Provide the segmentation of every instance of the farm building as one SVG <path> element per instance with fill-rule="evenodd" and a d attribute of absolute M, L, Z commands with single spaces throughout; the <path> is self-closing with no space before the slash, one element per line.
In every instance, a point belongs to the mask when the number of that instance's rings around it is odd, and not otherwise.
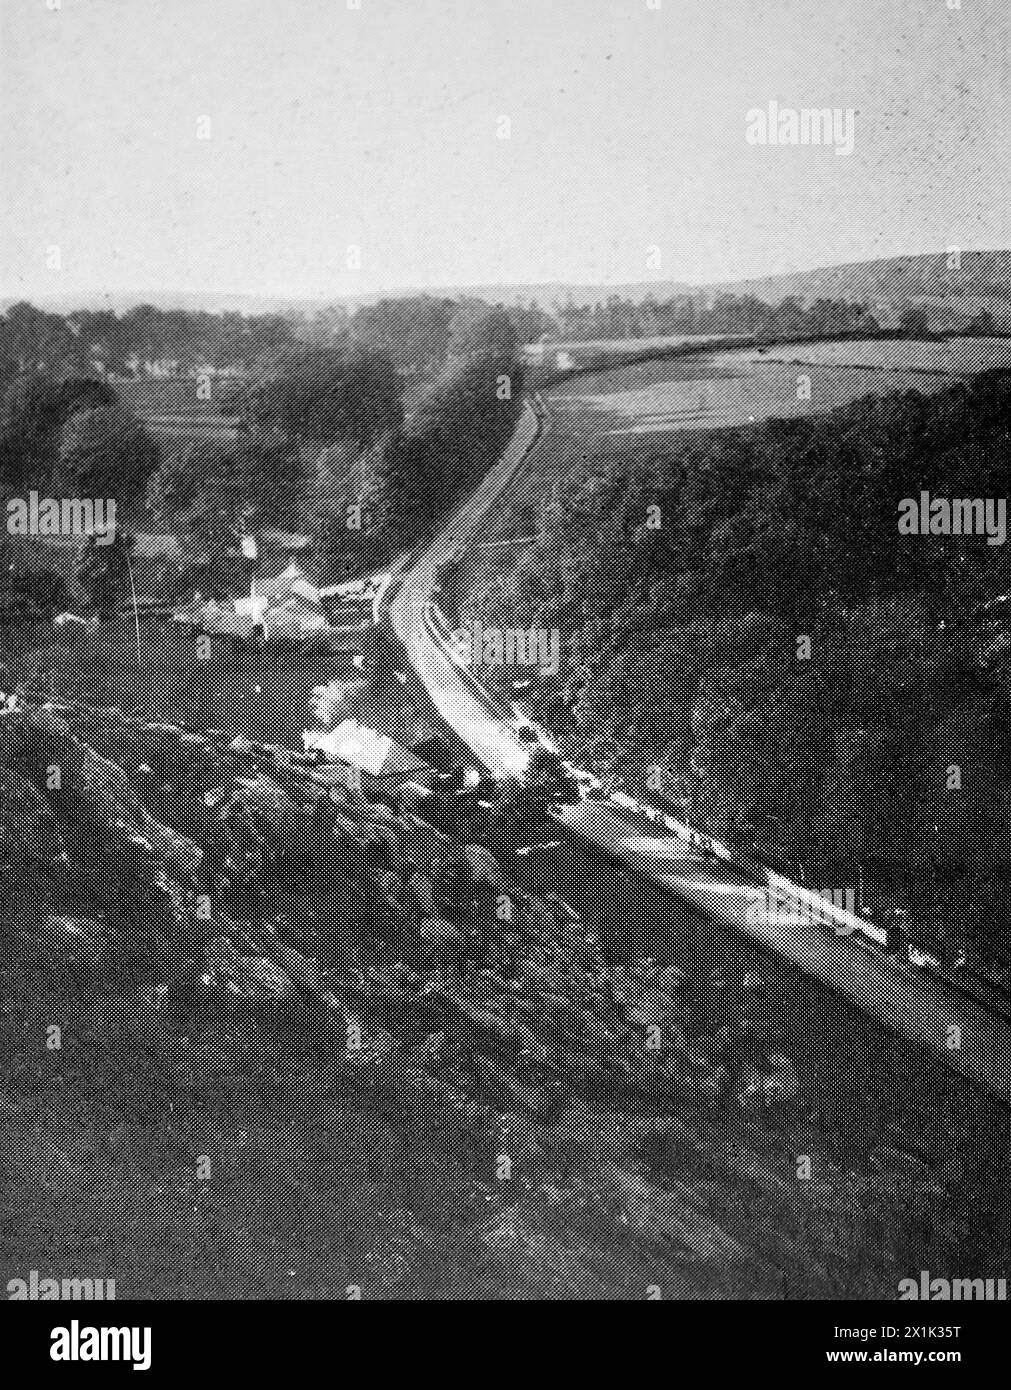
<path fill-rule="evenodd" d="M 321 752 L 326 760 L 325 768 L 317 768 L 317 774 L 339 786 L 350 786 L 373 792 L 390 789 L 412 780 L 422 782 L 431 774 L 431 769 L 407 749 L 391 738 L 363 725 L 352 719 L 347 719 L 331 730 L 306 730 L 303 736 L 306 750 Z"/>

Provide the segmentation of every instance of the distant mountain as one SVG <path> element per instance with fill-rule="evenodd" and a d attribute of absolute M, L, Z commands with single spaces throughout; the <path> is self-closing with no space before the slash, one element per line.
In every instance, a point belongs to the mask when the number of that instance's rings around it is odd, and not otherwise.
<path fill-rule="evenodd" d="M 509 306 L 534 301 L 546 309 L 571 298 L 577 304 L 591 304 L 613 295 L 639 302 L 650 295 L 658 299 L 686 293 L 711 295 L 724 290 L 776 303 L 790 294 L 809 301 L 822 297 L 869 302 L 884 325 L 896 319 L 901 309 L 911 304 L 928 309 L 933 327 L 959 326 L 982 309 L 990 309 L 1000 326 L 1011 327 L 1011 250 L 963 251 L 957 268 L 949 268 L 947 252 L 864 261 L 756 278 L 700 285 L 674 281 L 650 281 L 592 285 L 561 281 L 519 284 L 488 284 L 429 287 L 398 287 L 355 296 L 284 297 L 252 294 L 155 291 L 132 295 L 63 295 L 32 301 L 62 314 L 77 308 L 110 308 L 119 312 L 142 302 L 162 308 L 204 309 L 213 312 L 237 311 L 248 314 L 313 312 L 324 304 L 370 304 L 382 298 L 424 293 L 451 298 L 472 297 Z M 0 308 L 7 308 L 13 299 L 0 300 Z"/>

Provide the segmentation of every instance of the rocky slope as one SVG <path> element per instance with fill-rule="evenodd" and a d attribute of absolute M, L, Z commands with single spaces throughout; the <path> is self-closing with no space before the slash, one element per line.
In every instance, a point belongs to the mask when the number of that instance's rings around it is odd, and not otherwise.
<path fill-rule="evenodd" d="M 839 1285 L 860 1292 L 875 1275 L 859 1269 L 861 1244 L 881 1191 L 841 1174 L 800 1185 L 775 1123 L 807 1124 L 792 1064 L 776 1050 L 776 1000 L 757 977 L 689 981 L 678 971 L 610 963 L 589 930 L 557 900 L 535 898 L 514 884 L 486 848 L 452 841 L 413 815 L 321 783 L 293 754 L 128 722 L 114 713 L 32 706 L 0 712 L 0 917 L 3 1060 L 12 1082 L 1 1129 L 0 1173 L 17 1218 L 2 1247 L 11 1271 L 84 1258 L 120 1281 L 121 1296 L 331 1296 L 361 1286 L 365 1296 L 645 1297 L 648 1286 L 692 1296 L 774 1296 Z M 915 1197 L 915 1176 L 895 1180 Z"/>

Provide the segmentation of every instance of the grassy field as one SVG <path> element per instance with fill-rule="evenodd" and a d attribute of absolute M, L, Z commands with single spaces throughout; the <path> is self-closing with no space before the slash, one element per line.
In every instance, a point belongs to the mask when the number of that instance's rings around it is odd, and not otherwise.
<path fill-rule="evenodd" d="M 276 643 L 234 649 L 229 641 L 212 639 L 209 657 L 201 659 L 194 636 L 175 624 L 142 621 L 139 657 L 134 622 L 126 617 L 103 623 L 95 630 L 54 638 L 51 628 L 38 628 L 34 644 L 6 660 L 15 680 L 23 680 L 30 693 L 98 708 L 117 708 L 130 718 L 175 724 L 194 730 L 220 729 L 230 736 L 302 749 L 302 732 L 311 722 L 313 688 L 336 680 L 344 690 L 337 718 L 355 718 L 370 724 L 402 742 L 420 742 L 437 730 L 430 710 L 419 713 L 390 673 L 398 654 L 385 648 L 371 630 L 365 635 L 372 665 L 366 678 L 352 664 L 350 651 L 336 655 L 310 643 L 297 646 Z"/>
<path fill-rule="evenodd" d="M 552 354 L 562 351 L 571 352 L 580 362 L 592 356 L 603 356 L 640 354 L 647 351 L 664 351 L 685 345 L 716 340 L 732 341 L 736 335 L 710 334 L 683 334 L 677 335 L 635 338 L 549 341 L 542 347 L 545 361 L 550 360 Z M 533 353 L 538 346 L 532 344 L 523 348 L 526 353 Z"/>
<path fill-rule="evenodd" d="M 139 659 L 134 623 L 125 617 L 105 623 L 92 632 L 48 642 L 13 667 L 30 688 L 58 700 L 80 701 L 96 707 L 117 706 L 127 715 L 159 722 L 172 722 L 198 729 L 214 727 L 264 742 L 271 733 L 275 740 L 299 740 L 313 685 L 338 673 L 320 658 L 307 652 L 299 656 L 269 648 L 232 651 L 230 644 L 213 640 L 209 657 L 201 660 L 195 638 L 171 624 L 142 623 Z"/>
<path fill-rule="evenodd" d="M 791 345 L 765 350 L 744 349 L 666 361 L 652 361 L 574 378 L 550 391 L 549 404 L 557 413 L 588 412 L 613 415 L 608 433 L 637 435 L 741 426 L 767 419 L 804 416 L 833 409 L 870 394 L 914 389 L 928 394 L 949 384 L 952 378 L 988 368 L 998 350 L 1011 362 L 1011 343 L 1003 340 L 965 340 L 948 344 L 882 340 Z M 805 383 L 798 383 L 801 376 L 810 379 L 810 396 Z"/>
<path fill-rule="evenodd" d="M 215 417 L 221 415 L 223 405 L 227 406 L 241 388 L 242 383 L 234 379 L 220 378 L 211 381 L 209 396 L 205 385 L 202 390 L 199 377 L 179 377 L 166 378 L 141 377 L 131 380 L 118 380 L 110 383 L 123 404 L 143 418 L 166 416 L 200 416 Z"/>
<path fill-rule="evenodd" d="M 802 363 L 830 366 L 855 366 L 887 372 L 938 372 L 958 375 L 1011 367 L 1011 338 L 977 338 L 973 337 L 926 341 L 897 339 L 857 340 L 778 345 L 769 347 L 760 353 L 756 350 L 744 354 L 745 360 Z"/>

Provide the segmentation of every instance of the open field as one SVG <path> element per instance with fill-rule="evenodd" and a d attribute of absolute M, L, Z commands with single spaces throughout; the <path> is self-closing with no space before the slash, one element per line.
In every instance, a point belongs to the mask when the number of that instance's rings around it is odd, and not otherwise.
<path fill-rule="evenodd" d="M 952 378 L 1011 363 L 1011 340 L 968 339 L 945 342 L 920 342 L 892 340 L 850 341 L 789 345 L 763 350 L 741 349 L 667 361 L 646 362 L 576 378 L 553 389 L 550 398 L 554 410 L 567 413 L 573 410 L 613 414 L 610 434 L 647 434 L 741 426 L 773 417 L 797 417 L 834 409 L 871 393 L 917 390 L 927 394 L 949 385 Z M 797 381 L 801 375 L 810 378 L 810 400 Z"/>
<path fill-rule="evenodd" d="M 688 344 L 711 342 L 717 337 L 722 341 L 732 341 L 737 335 L 681 334 L 664 336 L 582 340 L 552 340 L 544 344 L 543 351 L 546 356 L 558 351 L 569 351 L 584 356 L 594 353 L 603 355 L 620 354 L 635 354 L 650 351 L 660 352 Z M 522 351 L 529 353 L 536 351 L 539 345 L 529 343 Z"/>
<path fill-rule="evenodd" d="M 742 355 L 746 360 L 812 364 L 830 366 L 853 366 L 888 372 L 937 372 L 956 375 L 1011 367 L 1011 338 L 970 337 L 927 341 L 899 339 L 849 340 L 779 345 L 727 355 L 736 360 Z"/>
<path fill-rule="evenodd" d="M 192 730 L 220 729 L 229 736 L 278 744 L 300 750 L 315 687 L 335 680 L 342 688 L 339 718 L 362 719 L 399 740 L 420 741 L 436 732 L 437 720 L 419 716 L 389 672 L 395 655 L 381 645 L 371 630 L 367 633 L 375 666 L 365 678 L 351 664 L 350 653 L 335 655 L 318 644 L 249 646 L 234 649 L 229 641 L 212 638 L 210 655 L 202 660 L 192 634 L 177 625 L 148 620 L 142 623 L 139 661 L 133 618 L 127 616 L 102 623 L 96 630 L 55 637 L 51 628 L 40 624 L 33 632 L 34 646 L 23 643 L 6 657 L 12 673 L 33 693 L 97 708 L 117 707 L 126 717 L 177 724 Z"/>
<path fill-rule="evenodd" d="M 339 674 L 332 663 L 309 651 L 297 655 L 267 648 L 233 651 L 227 642 L 213 640 L 209 659 L 200 659 L 194 638 L 175 625 L 148 622 L 142 626 L 139 662 L 133 620 L 127 617 L 101 624 L 96 631 L 55 639 L 51 632 L 34 654 L 12 663 L 16 674 L 23 677 L 30 691 L 97 707 L 116 706 L 129 716 L 199 728 L 218 727 L 235 736 L 301 745 L 301 733 L 313 686 Z"/>
<path fill-rule="evenodd" d="M 619 449 L 621 438 L 654 437 L 658 448 L 672 432 L 741 426 L 772 417 L 798 417 L 830 410 L 872 393 L 881 395 L 908 389 L 930 394 L 950 384 L 953 378 L 1011 362 L 1011 339 L 955 339 L 939 343 L 892 339 L 783 345 L 769 350 L 743 349 L 636 363 L 577 376 L 550 389 L 547 398 L 554 420 L 551 446 L 530 453 L 482 531 L 482 545 L 495 545 L 512 537 L 528 537 L 535 528 L 538 508 L 550 498 L 555 482 L 603 436 L 614 439 L 607 452 Z M 798 363 L 810 368 L 811 400 L 797 400 Z"/>
<path fill-rule="evenodd" d="M 201 388 L 201 380 L 194 376 L 156 377 L 145 376 L 132 379 L 113 379 L 109 383 L 122 403 L 143 418 L 171 417 L 220 416 L 229 399 L 234 399 L 244 386 L 242 379 L 222 377 L 209 381 L 210 391 Z"/>

